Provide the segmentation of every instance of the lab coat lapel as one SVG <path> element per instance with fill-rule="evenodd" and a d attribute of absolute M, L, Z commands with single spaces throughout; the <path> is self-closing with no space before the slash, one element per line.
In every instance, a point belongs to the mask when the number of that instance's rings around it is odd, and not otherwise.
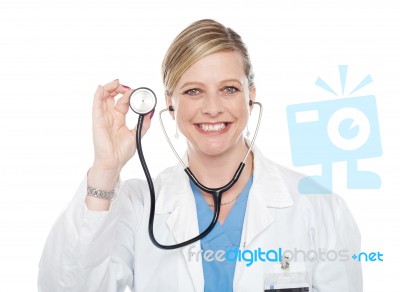
<path fill-rule="evenodd" d="M 180 164 L 172 169 L 169 176 L 160 191 L 157 199 L 156 208 L 156 214 L 165 214 L 170 213 L 166 223 L 176 242 L 174 243 L 180 243 L 197 236 L 199 232 L 196 206 L 188 178 Z M 195 243 L 182 247 L 181 251 L 186 263 L 186 266 L 190 274 L 196 291 L 204 291 L 204 281 L 201 257 L 199 261 L 196 260 L 196 253 L 201 251 L 200 240 Z"/>
<path fill-rule="evenodd" d="M 277 166 L 262 156 L 262 153 L 254 146 L 254 164 L 253 183 L 248 200 L 245 220 L 242 235 L 243 243 L 242 247 L 250 245 L 251 243 L 257 235 L 268 227 L 275 220 L 268 208 L 285 208 L 293 205 L 293 201 L 280 172 Z"/>
<path fill-rule="evenodd" d="M 265 158 L 255 146 L 253 150 L 254 156 L 254 161 L 253 184 L 250 191 L 246 209 L 246 213 L 243 225 L 242 235 L 240 248 L 245 249 L 249 247 L 259 234 L 268 228 L 275 220 L 272 214 L 269 210 L 271 208 L 286 208 L 293 205 L 293 201 L 277 166 Z M 234 285 L 237 287 L 239 279 L 245 268 L 245 262 L 236 262 Z M 260 246 L 252 246 L 251 249 L 256 249 Z"/>

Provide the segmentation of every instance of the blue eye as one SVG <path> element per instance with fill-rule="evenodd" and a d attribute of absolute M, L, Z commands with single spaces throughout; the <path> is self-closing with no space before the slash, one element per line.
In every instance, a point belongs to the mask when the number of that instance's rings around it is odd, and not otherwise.
<path fill-rule="evenodd" d="M 223 89 L 223 90 L 225 93 L 232 94 L 237 92 L 239 90 L 235 87 L 231 86 L 228 86 Z"/>
<path fill-rule="evenodd" d="M 190 89 L 184 92 L 184 94 L 191 96 L 194 96 L 200 93 L 200 90 L 196 88 L 191 88 L 193 89 Z"/>

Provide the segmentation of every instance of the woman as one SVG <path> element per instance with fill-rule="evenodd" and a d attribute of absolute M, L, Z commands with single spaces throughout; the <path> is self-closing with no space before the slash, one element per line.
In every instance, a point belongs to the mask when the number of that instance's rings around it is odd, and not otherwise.
<path fill-rule="evenodd" d="M 155 247 L 148 237 L 149 197 L 147 183 L 141 180 L 130 180 L 122 184 L 117 181 L 124 164 L 136 153 L 135 130 L 128 129 L 125 123 L 131 89 L 117 80 L 96 89 L 93 106 L 93 132 L 95 157 L 93 165 L 70 205 L 52 229 L 46 244 L 40 264 L 39 291 L 123 291 L 127 286 L 135 291 L 269 291 L 276 289 L 299 288 L 285 291 L 362 291 L 362 280 L 360 264 L 349 257 L 359 249 L 360 241 L 359 231 L 343 200 L 335 195 L 299 195 L 297 189 L 297 183 L 301 176 L 266 159 L 256 147 L 248 157 L 245 168 L 236 184 L 222 196 L 222 206 L 218 224 L 209 235 L 199 242 L 177 249 L 165 250 Z M 170 114 L 187 141 L 188 148 L 185 160 L 200 182 L 209 187 L 219 187 L 229 182 L 248 149 L 243 133 L 246 127 L 256 94 L 251 63 L 245 45 L 235 32 L 212 20 L 201 20 L 192 24 L 178 35 L 169 48 L 162 65 L 167 107 L 171 106 Z M 155 237 L 162 244 L 170 245 L 182 242 L 199 234 L 209 223 L 213 208 L 212 198 L 190 182 L 182 167 L 179 165 L 165 170 L 155 179 L 156 201 L 154 228 Z M 145 117 L 143 129 L 148 130 L 153 113 Z M 94 189 L 103 190 L 103 198 L 93 197 Z M 118 101 L 113 101 L 117 95 L 123 95 Z"/>

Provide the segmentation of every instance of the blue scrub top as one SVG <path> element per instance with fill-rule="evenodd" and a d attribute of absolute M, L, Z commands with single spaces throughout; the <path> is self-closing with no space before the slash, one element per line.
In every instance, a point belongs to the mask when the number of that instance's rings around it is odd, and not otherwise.
<path fill-rule="evenodd" d="M 211 232 L 201 240 L 201 248 L 204 254 L 208 250 L 212 250 L 214 255 L 218 250 L 222 250 L 226 251 L 234 249 L 239 249 L 243 224 L 249 191 L 253 180 L 253 176 L 251 176 L 240 195 L 235 202 L 223 224 L 217 223 Z M 207 292 L 222 291 L 226 292 L 233 291 L 233 280 L 236 262 L 230 261 L 226 259 L 222 261 L 216 259 L 221 259 L 221 257 L 212 257 L 202 256 L 203 272 L 205 285 L 203 290 Z M 199 230 L 204 231 L 209 225 L 212 220 L 213 212 L 196 186 L 191 181 L 191 187 L 195 198 L 198 216 Z"/>

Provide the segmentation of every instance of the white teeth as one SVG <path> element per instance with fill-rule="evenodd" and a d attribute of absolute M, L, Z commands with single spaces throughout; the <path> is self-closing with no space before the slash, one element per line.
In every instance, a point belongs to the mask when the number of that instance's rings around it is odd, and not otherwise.
<path fill-rule="evenodd" d="M 215 132 L 220 131 L 226 127 L 226 124 L 224 123 L 220 123 L 216 124 L 199 124 L 199 126 L 203 131 L 210 132 Z"/>

